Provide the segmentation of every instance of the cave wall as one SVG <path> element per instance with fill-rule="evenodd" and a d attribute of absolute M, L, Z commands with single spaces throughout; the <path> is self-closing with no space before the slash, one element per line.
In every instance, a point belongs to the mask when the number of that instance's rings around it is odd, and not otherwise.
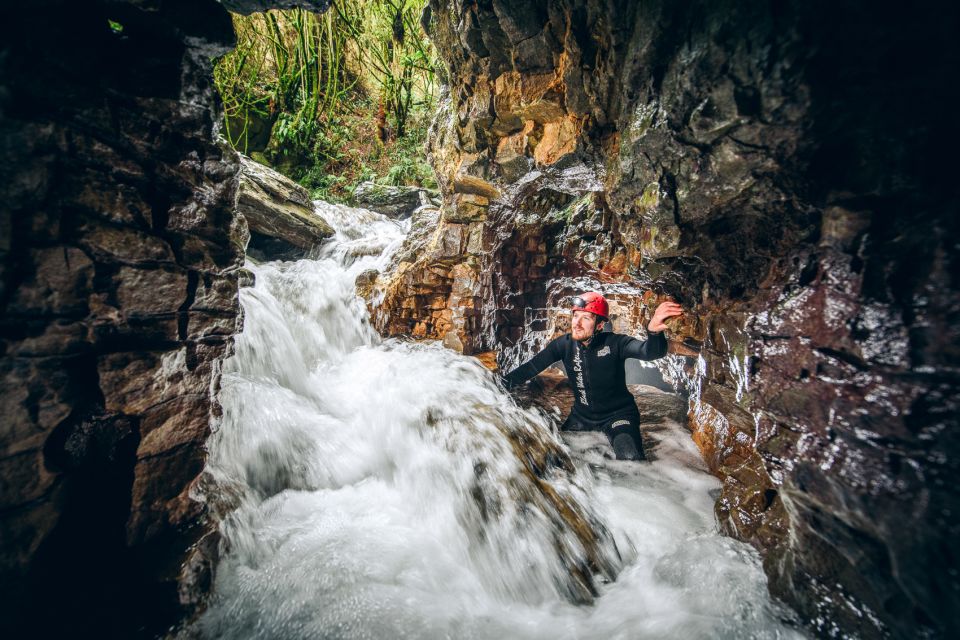
<path fill-rule="evenodd" d="M 152 2 L 100 3 L 42 2 L 4 8 L 2 120 L 3 247 L 0 251 L 2 298 L 2 460 L 2 555 L 4 624 L 14 627 L 26 622 L 42 635 L 64 628 L 84 628 L 102 616 L 106 602 L 117 615 L 96 622 L 107 633 L 166 619 L 188 593 L 178 593 L 185 549 L 204 532 L 198 522 L 204 507 L 190 496 L 204 463 L 203 445 L 219 409 L 215 397 L 221 363 L 240 324 L 236 270 L 242 263 L 247 234 L 245 223 L 232 212 L 238 160 L 212 140 L 216 108 L 211 86 L 211 56 L 224 53 L 234 40 L 229 16 L 217 3 Z"/>
<path fill-rule="evenodd" d="M 153 636 L 199 603 L 208 580 L 215 542 L 195 492 L 205 460 L 204 443 L 221 410 L 216 400 L 220 367 L 242 322 L 237 277 L 249 236 L 245 220 L 235 212 L 238 158 L 214 138 L 220 111 L 212 86 L 212 60 L 232 48 L 234 35 L 227 8 L 213 0 L 144 0 L 77 2 L 46 0 L 27 3 L 5 3 L 0 12 L 0 202 L 0 416 L 0 586 L 0 628 L 5 637 L 41 636 L 88 630 L 107 637 Z M 228 8 L 245 12 L 283 4 L 237 1 Z"/>
<path fill-rule="evenodd" d="M 954 635 L 960 586 L 953 542 L 958 532 L 956 395 L 958 342 L 957 196 L 943 152 L 956 144 L 955 87 L 957 11 L 949 7 L 912 11 L 862 2 L 630 2 L 578 0 L 536 2 L 432 0 L 422 20 L 448 66 L 449 86 L 431 134 L 430 155 L 445 199 L 439 215 L 417 223 L 393 277 L 382 277 L 381 330 L 435 338 L 469 353 L 496 348 L 505 367 L 526 355 L 520 337 L 556 325 L 564 297 L 586 286 L 617 294 L 621 329 L 638 330 L 657 301 L 669 297 L 683 303 L 688 316 L 670 327 L 671 352 L 663 371 L 691 392 L 689 426 L 712 471 L 724 482 L 715 510 L 722 530 L 760 549 L 773 593 L 790 603 L 817 634 L 909 637 Z"/>

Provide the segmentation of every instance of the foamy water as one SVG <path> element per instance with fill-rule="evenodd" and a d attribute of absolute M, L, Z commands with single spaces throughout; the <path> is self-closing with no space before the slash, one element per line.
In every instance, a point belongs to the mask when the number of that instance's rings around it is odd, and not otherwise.
<path fill-rule="evenodd" d="M 371 328 L 364 305 L 354 294 L 354 277 L 364 269 L 382 269 L 407 229 L 368 211 L 359 223 L 353 211 L 324 204 L 320 210 L 339 231 L 320 259 L 255 266 L 256 286 L 241 292 L 246 325 L 223 375 L 223 421 L 209 441 L 208 471 L 218 482 L 214 503 L 228 498 L 233 508 L 221 523 L 225 544 L 209 608 L 189 631 L 208 638 L 787 638 L 802 637 L 780 621 L 788 614 L 769 600 L 759 558 L 748 546 L 718 534 L 710 494 L 720 483 L 706 472 L 687 433 L 676 423 L 657 430 L 657 461 L 642 463 L 610 460 L 608 443 L 600 434 L 556 434 L 544 415 L 518 407 L 478 362 L 435 345 L 380 339 Z M 579 507 L 600 533 L 599 593 L 591 604 L 579 604 L 571 589 L 570 563 L 587 555 L 578 539 L 546 502 L 511 445 L 510 433 L 569 447 L 577 466 L 576 473 L 551 473 L 546 479 L 553 491 Z"/>

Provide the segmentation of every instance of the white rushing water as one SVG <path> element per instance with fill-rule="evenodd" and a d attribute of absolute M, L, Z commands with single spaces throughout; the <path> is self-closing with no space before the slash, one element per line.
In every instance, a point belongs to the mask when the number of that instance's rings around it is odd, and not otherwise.
<path fill-rule="evenodd" d="M 642 463 L 610 460 L 605 439 L 599 434 L 556 435 L 544 415 L 518 407 L 478 362 L 434 345 L 380 339 L 370 326 L 364 305 L 354 294 L 355 275 L 369 268 L 382 268 L 407 229 L 376 214 L 317 203 L 338 232 L 320 259 L 252 266 L 257 284 L 241 292 L 246 324 L 223 376 L 223 421 L 209 441 L 208 471 L 219 487 L 210 501 L 233 506 L 222 522 L 224 548 L 209 607 L 188 633 L 205 638 L 734 638 L 788 638 L 801 636 L 780 621 L 787 614 L 769 600 L 758 556 L 750 547 L 718 534 L 710 494 L 720 484 L 704 470 L 690 437 L 675 423 L 659 431 L 658 460 Z M 587 550 L 539 490 L 506 433 L 520 434 L 536 443 L 569 447 L 577 468 L 573 475 L 557 471 L 546 476 L 555 494 L 578 507 L 600 534 L 598 562 L 610 575 L 597 575 L 598 595 L 590 604 L 576 603 L 569 567 L 586 565 Z"/>

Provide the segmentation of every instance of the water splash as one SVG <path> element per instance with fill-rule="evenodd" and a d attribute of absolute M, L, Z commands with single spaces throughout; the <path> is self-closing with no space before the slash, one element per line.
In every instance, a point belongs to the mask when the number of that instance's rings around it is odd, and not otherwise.
<path fill-rule="evenodd" d="M 186 633 L 209 638 L 766 638 L 799 637 L 780 621 L 786 613 L 769 600 L 759 558 L 748 546 L 717 534 L 710 494 L 719 484 L 704 471 L 693 443 L 680 425 L 665 423 L 656 435 L 658 459 L 652 463 L 614 462 L 602 434 L 576 434 L 562 443 L 544 415 L 518 407 L 479 363 L 435 345 L 380 339 L 370 327 L 363 303 L 354 294 L 354 278 L 381 258 L 356 247 L 393 246 L 395 225 L 373 214 L 360 226 L 349 210 L 333 207 L 338 236 L 320 260 L 253 265 L 257 286 L 241 291 L 247 321 L 223 377 L 224 420 L 209 442 L 208 471 L 219 490 L 207 499 L 230 502 L 221 526 L 225 544 L 209 608 Z M 535 450 L 572 451 L 576 468 L 532 469 L 518 443 Z M 593 605 L 579 604 L 577 570 L 595 576 Z M 593 553 L 583 542 L 595 535 Z"/>

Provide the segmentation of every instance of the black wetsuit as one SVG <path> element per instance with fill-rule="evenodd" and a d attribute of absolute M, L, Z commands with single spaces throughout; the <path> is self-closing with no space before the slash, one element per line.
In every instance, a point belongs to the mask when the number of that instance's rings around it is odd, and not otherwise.
<path fill-rule="evenodd" d="M 504 379 L 507 386 L 515 386 L 531 379 L 555 362 L 562 361 L 574 393 L 574 405 L 562 428 L 570 430 L 601 430 L 609 437 L 618 458 L 643 458 L 643 451 L 639 428 L 639 413 L 634 398 L 626 388 L 624 361 L 628 358 L 652 360 L 665 356 L 668 344 L 663 333 L 651 333 L 649 339 L 644 341 L 620 334 L 602 332 L 595 335 L 587 346 L 575 341 L 569 333 L 554 339 L 541 352 L 506 375 Z"/>

